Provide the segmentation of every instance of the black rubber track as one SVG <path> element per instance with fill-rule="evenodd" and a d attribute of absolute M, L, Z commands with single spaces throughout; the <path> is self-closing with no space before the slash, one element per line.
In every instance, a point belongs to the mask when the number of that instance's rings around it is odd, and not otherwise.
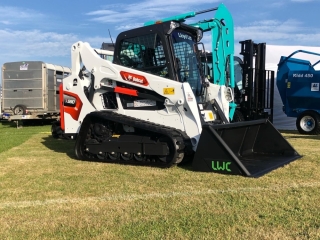
<path fill-rule="evenodd" d="M 75 153 L 78 159 L 83 160 L 91 160 L 137 165 L 148 165 L 162 167 L 170 167 L 181 162 L 183 158 L 184 153 L 190 154 L 192 152 L 192 148 L 189 137 L 183 131 L 173 128 L 157 124 L 131 117 L 119 114 L 112 111 L 101 111 L 97 112 L 93 112 L 87 115 L 83 121 L 75 145 Z M 92 141 L 90 131 L 90 126 L 97 122 L 112 122 L 118 124 L 127 125 L 143 132 L 148 136 L 152 135 L 161 138 L 165 138 L 170 152 L 164 161 L 152 161 L 148 160 L 144 161 L 128 160 L 113 160 L 109 158 L 107 154 L 99 157 L 95 154 L 91 154 L 90 151 L 86 151 L 86 144 L 88 141 Z M 104 152 L 102 147 L 101 152 Z"/>

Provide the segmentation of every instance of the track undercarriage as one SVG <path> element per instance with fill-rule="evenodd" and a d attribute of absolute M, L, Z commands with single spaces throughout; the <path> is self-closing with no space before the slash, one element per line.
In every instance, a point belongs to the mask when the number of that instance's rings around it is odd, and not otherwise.
<path fill-rule="evenodd" d="M 179 130 L 130 117 L 122 115 L 109 111 L 103 112 L 92 112 L 85 117 L 78 135 L 75 146 L 75 153 L 78 159 L 83 160 L 89 160 L 128 164 L 149 165 L 153 166 L 168 167 L 180 163 L 184 157 L 185 151 L 190 152 L 191 146 L 188 142 L 188 138 L 184 133 Z"/>

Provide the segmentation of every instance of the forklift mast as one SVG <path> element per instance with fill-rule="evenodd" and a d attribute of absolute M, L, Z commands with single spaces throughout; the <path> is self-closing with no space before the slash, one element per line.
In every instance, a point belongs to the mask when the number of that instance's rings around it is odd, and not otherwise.
<path fill-rule="evenodd" d="M 244 116 L 245 120 L 249 120 L 264 119 L 268 118 L 272 123 L 273 119 L 273 111 L 274 89 L 274 71 L 265 70 L 266 43 L 260 43 L 256 44 L 251 40 L 246 40 L 244 41 L 240 41 L 241 46 L 241 50 L 240 54 L 243 56 L 242 71 L 242 83 L 241 96 L 239 106 L 240 106 L 240 110 Z"/>

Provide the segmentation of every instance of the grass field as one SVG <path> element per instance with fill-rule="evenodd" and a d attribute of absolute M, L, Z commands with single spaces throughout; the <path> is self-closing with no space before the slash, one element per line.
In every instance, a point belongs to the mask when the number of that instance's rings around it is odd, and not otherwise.
<path fill-rule="evenodd" d="M 73 149 L 73 141 L 53 139 L 50 135 L 50 126 L 15 128 L 9 125 L 1 125 L 0 134 L 0 239 L 320 239 L 320 161 L 319 136 L 305 136 L 290 132 L 282 133 L 294 147 L 304 157 L 257 179 L 208 173 L 192 172 L 190 166 L 166 169 L 132 166 L 127 166 L 74 160 Z"/>

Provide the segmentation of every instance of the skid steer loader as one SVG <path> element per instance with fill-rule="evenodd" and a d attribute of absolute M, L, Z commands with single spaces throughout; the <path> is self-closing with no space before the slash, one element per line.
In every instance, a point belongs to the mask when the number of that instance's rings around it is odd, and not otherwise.
<path fill-rule="evenodd" d="M 82 160 L 96 160 L 114 163 L 122 163 L 169 167 L 191 158 L 194 171 L 205 171 L 229 174 L 238 174 L 253 177 L 257 177 L 301 157 L 273 126 L 267 119 L 237 123 L 229 123 L 236 107 L 233 94 L 234 83 L 233 74 L 233 57 L 234 45 L 232 16 L 222 3 L 218 8 L 184 14 L 160 21 L 148 22 L 145 26 L 120 33 L 116 40 L 113 58 L 113 62 L 102 59 L 88 43 L 78 42 L 71 47 L 72 67 L 72 74 L 63 80 L 63 85 L 60 89 L 61 119 L 61 127 L 66 134 L 76 134 L 75 155 Z M 201 23 L 211 29 L 211 34 L 215 40 L 214 51 L 214 78 L 207 78 L 202 71 L 200 54 L 206 50 L 200 42 L 203 32 L 199 26 L 191 26 L 184 23 L 185 19 L 207 11 L 216 11 L 215 18 Z"/>

